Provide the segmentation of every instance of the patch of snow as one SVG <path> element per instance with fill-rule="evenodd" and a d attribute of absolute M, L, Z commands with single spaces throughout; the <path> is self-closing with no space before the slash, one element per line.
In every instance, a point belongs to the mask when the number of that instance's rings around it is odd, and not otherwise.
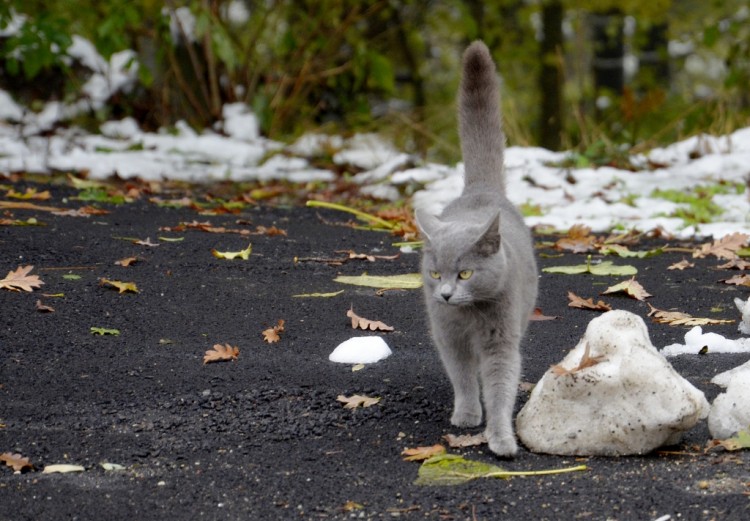
<path fill-rule="evenodd" d="M 517 417 L 516 425 L 519 438 L 531 451 L 565 455 L 612 455 L 645 454 L 658 447 L 678 442 L 682 432 L 689 430 L 709 413 L 709 405 L 703 393 L 679 375 L 651 343 L 646 325 L 641 317 L 623 310 L 615 310 L 603 314 L 590 322 L 582 339 L 561 363 L 547 371 L 533 390 L 527 402 Z M 586 354 L 590 357 L 588 364 L 582 363 Z"/>
<path fill-rule="evenodd" d="M 698 354 L 703 348 L 707 348 L 709 354 L 716 353 L 750 353 L 750 338 L 745 338 L 734 340 L 728 339 L 719 334 L 711 332 L 707 333 L 703 333 L 701 326 L 695 326 L 685 334 L 685 344 L 680 344 L 676 343 L 664 347 L 660 352 L 665 356 L 675 356 L 685 354 Z"/>
<path fill-rule="evenodd" d="M 22 120 L 24 111 L 5 90 L 0 89 L 0 120 L 3 120 L 17 122 Z"/>
<path fill-rule="evenodd" d="M 259 124 L 256 115 L 251 112 L 246 104 L 242 103 L 231 103 L 223 106 L 222 110 L 223 122 L 223 129 L 226 134 L 235 139 L 247 141 L 257 140 L 260 136 Z"/>
<path fill-rule="evenodd" d="M 750 361 L 742 366 L 716 376 L 712 382 L 718 379 L 726 384 L 726 391 L 717 396 L 712 405 L 708 420 L 709 431 L 714 439 L 726 439 L 735 435 L 740 430 L 747 429 L 750 425 Z"/>
<path fill-rule="evenodd" d="M 333 159 L 336 164 L 350 164 L 366 170 L 371 170 L 396 157 L 402 154 L 390 144 L 386 142 L 383 138 L 375 134 L 358 134 L 345 141 L 343 149 L 334 155 Z"/>
<path fill-rule="evenodd" d="M 141 131 L 135 119 L 127 117 L 121 120 L 116 120 L 105 122 L 100 126 L 100 130 L 104 136 L 119 139 L 133 139 L 140 135 Z"/>
<path fill-rule="evenodd" d="M 738 330 L 742 333 L 746 335 L 750 335 L 750 298 L 749 296 L 746 302 L 739 298 L 735 298 L 734 302 L 739 312 L 741 313 L 742 317 L 741 321 L 738 326 Z"/>
<path fill-rule="evenodd" d="M 353 364 L 368 364 L 377 362 L 391 355 L 391 350 L 383 338 L 379 336 L 364 336 L 351 338 L 338 345 L 329 356 L 329 360 L 336 363 Z"/>

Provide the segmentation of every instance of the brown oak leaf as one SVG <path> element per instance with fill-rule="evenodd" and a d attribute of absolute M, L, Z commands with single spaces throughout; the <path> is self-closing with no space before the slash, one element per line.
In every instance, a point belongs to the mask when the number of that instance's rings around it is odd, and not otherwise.
<path fill-rule="evenodd" d="M 727 269 L 746 270 L 750 269 L 750 261 L 748 261 L 738 257 L 736 257 L 723 264 L 716 267 L 719 269 Z"/>
<path fill-rule="evenodd" d="M 284 330 L 284 326 L 285 322 L 283 319 L 279 319 L 277 325 L 267 329 L 262 332 L 264 339 L 267 343 L 275 343 L 280 341 L 280 335 Z"/>
<path fill-rule="evenodd" d="M 0 288 L 7 289 L 13 291 L 21 291 L 32 292 L 34 288 L 38 288 L 45 283 L 40 280 L 38 275 L 29 275 L 34 266 L 30 265 L 28 266 L 20 266 L 14 271 L 10 271 L 4 279 L 0 279 Z"/>
<path fill-rule="evenodd" d="M 668 267 L 666 268 L 669 270 L 683 270 L 685 269 L 694 267 L 695 265 L 696 264 L 692 263 L 685 259 L 681 260 L 681 261 L 674 263 Z"/>
<path fill-rule="evenodd" d="M 693 258 L 704 258 L 710 255 L 723 259 L 729 260 L 736 257 L 738 250 L 745 246 L 750 238 L 750 235 L 738 232 L 726 235 L 722 238 L 711 243 L 705 244 L 693 252 Z"/>
<path fill-rule="evenodd" d="M 203 363 L 205 364 L 213 362 L 236 360 L 239 355 L 239 349 L 235 346 L 230 346 L 227 342 L 224 345 L 216 344 L 211 349 L 206 351 L 204 356 Z"/>
<path fill-rule="evenodd" d="M 590 234 L 591 230 L 588 226 L 581 224 L 575 224 L 568 231 L 567 236 L 562 238 L 555 242 L 554 247 L 559 250 L 565 250 L 574 253 L 582 253 L 594 250 L 597 242 L 596 237 Z"/>
<path fill-rule="evenodd" d="M 4 462 L 7 466 L 11 467 L 15 471 L 19 472 L 25 469 L 29 469 L 34 468 L 28 457 L 24 457 L 20 454 L 16 453 L 5 452 L 5 453 L 0 454 L 0 461 Z"/>
<path fill-rule="evenodd" d="M 584 299 L 569 290 L 568 295 L 569 302 L 568 306 L 571 307 L 599 311 L 608 311 L 612 309 L 610 305 L 601 300 L 595 303 L 593 302 L 593 298 Z"/>
<path fill-rule="evenodd" d="M 347 316 L 351 318 L 351 324 L 353 329 L 359 328 L 363 330 L 380 331 L 392 331 L 395 329 L 380 321 L 374 321 L 358 316 L 353 310 L 352 306 L 347 312 Z"/>
<path fill-rule="evenodd" d="M 750 275 L 746 274 L 741 275 L 737 275 L 728 279 L 722 280 L 725 284 L 736 285 L 746 286 L 750 286 Z"/>
<path fill-rule="evenodd" d="M 571 369 L 565 369 L 562 365 L 558 364 L 552 366 L 551 369 L 554 374 L 558 376 L 570 375 L 583 369 L 594 366 L 601 362 L 604 357 L 602 356 L 598 356 L 594 357 L 590 356 L 590 348 L 588 342 L 586 342 L 583 355 L 578 365 Z"/>
<path fill-rule="evenodd" d="M 405 448 L 401 453 L 404 461 L 422 461 L 438 455 L 446 453 L 446 448 L 440 444 L 435 444 L 435 445 L 427 447 Z"/>

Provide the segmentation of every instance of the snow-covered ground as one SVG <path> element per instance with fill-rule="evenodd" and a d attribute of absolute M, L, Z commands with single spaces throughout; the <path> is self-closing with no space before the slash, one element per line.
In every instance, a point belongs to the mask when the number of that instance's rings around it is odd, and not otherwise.
<path fill-rule="evenodd" d="M 203 182 L 222 180 L 252 180 L 331 181 L 335 176 L 332 171 L 313 167 L 309 159 L 325 150 L 338 150 L 333 160 L 363 170 L 353 178 L 364 186 L 362 192 L 387 199 L 398 199 L 406 186 L 415 192 L 413 204 L 436 212 L 460 191 L 462 184 L 462 165 L 445 165 L 420 162 L 373 135 L 359 135 L 347 140 L 337 136 L 307 135 L 289 146 L 260 137 L 256 119 L 242 104 L 225 106 L 223 124 L 200 134 L 181 122 L 172 130 L 150 133 L 141 131 L 132 119 L 104 123 L 97 134 L 88 134 L 77 128 L 54 128 L 54 123 L 80 108 L 51 102 L 41 113 L 33 113 L 16 104 L 7 93 L 0 91 L 0 115 L 6 122 L 0 125 L 0 172 L 45 172 L 62 171 L 87 172 L 90 178 L 99 179 L 117 175 L 123 178 L 176 179 Z M 722 137 L 698 136 L 632 159 L 645 168 L 635 172 L 608 167 L 594 168 L 572 168 L 560 166 L 568 155 L 537 148 L 509 147 L 505 153 L 509 198 L 533 212 L 526 220 L 529 225 L 547 225 L 563 230 L 579 222 L 599 232 L 615 227 L 645 231 L 659 227 L 679 237 L 719 237 L 734 232 L 750 233 L 750 210 L 745 185 L 750 174 L 750 127 Z M 720 212 L 714 212 L 709 223 L 691 224 L 673 215 L 681 205 L 689 210 L 690 203 L 678 203 L 666 199 L 671 190 L 692 194 L 698 189 L 709 193 Z"/>

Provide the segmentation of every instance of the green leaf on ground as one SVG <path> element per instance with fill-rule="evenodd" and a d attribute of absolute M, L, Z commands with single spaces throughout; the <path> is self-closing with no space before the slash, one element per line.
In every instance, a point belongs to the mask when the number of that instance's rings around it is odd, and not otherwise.
<path fill-rule="evenodd" d="M 433 457 L 425 461 L 420 467 L 415 485 L 459 485 L 480 478 L 498 478 L 507 479 L 514 476 L 535 476 L 587 470 L 586 466 L 582 465 L 560 469 L 556 469 L 536 471 L 508 471 L 496 465 L 466 459 L 461 456 L 450 454 L 446 454 Z"/>
<path fill-rule="evenodd" d="M 119 336 L 120 332 L 118 329 L 111 329 L 99 327 L 91 327 L 90 330 L 92 334 L 101 335 L 106 335 Z"/>
<path fill-rule="evenodd" d="M 360 286 L 385 289 L 417 289 L 421 288 L 423 283 L 421 274 L 415 273 L 387 276 L 372 276 L 365 273 L 359 276 L 339 276 L 334 279 L 335 282 Z"/>
<path fill-rule="evenodd" d="M 610 261 L 603 261 L 598 264 L 592 264 L 590 255 L 586 264 L 565 266 L 555 266 L 541 269 L 543 272 L 550 273 L 568 274 L 572 275 L 589 273 L 590 274 L 600 276 L 631 276 L 637 274 L 637 268 L 630 265 L 616 265 Z"/>
<path fill-rule="evenodd" d="M 82 278 L 80 275 L 74 274 L 66 274 L 61 277 L 65 280 L 78 280 Z"/>

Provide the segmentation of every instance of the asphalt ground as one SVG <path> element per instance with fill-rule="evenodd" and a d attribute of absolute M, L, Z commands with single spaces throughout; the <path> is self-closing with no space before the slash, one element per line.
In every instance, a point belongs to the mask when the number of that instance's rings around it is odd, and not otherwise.
<path fill-rule="evenodd" d="M 74 201 L 77 191 L 64 184 L 38 186 L 18 177 L 0 180 L 5 190 L 50 189 L 51 199 L 28 203 L 73 209 L 92 204 L 111 213 L 86 217 L 65 216 L 38 209 L 0 209 L 0 220 L 38 219 L 44 226 L 0 226 L 0 275 L 29 264 L 45 284 L 32 292 L 0 291 L 0 452 L 20 453 L 34 466 L 19 472 L 0 466 L 0 520 L 327 519 L 545 519 L 646 520 L 651 519 L 750 520 L 750 452 L 705 451 L 710 436 L 704 421 L 684 436 L 682 444 L 644 456 L 573 458 L 521 452 L 514 460 L 498 460 L 483 446 L 448 451 L 515 471 L 553 469 L 585 464 L 588 470 L 557 475 L 475 480 L 459 486 L 415 485 L 420 463 L 403 461 L 402 449 L 443 443 L 445 433 L 465 434 L 449 424 L 452 391 L 429 338 L 420 290 L 377 291 L 333 282 L 338 275 L 415 273 L 418 269 L 419 254 L 402 254 L 395 259 L 347 260 L 338 266 L 320 260 L 347 257 L 339 250 L 391 257 L 399 253 L 390 234 L 351 228 L 348 214 L 290 204 L 246 205 L 235 214 L 201 215 L 193 208 L 169 208 L 149 202 L 147 194 L 126 205 Z M 533 321 L 523 345 L 523 382 L 534 383 L 578 341 L 595 312 L 568 307 L 568 290 L 633 312 L 647 319 L 652 342 L 659 347 L 682 340 L 687 328 L 649 322 L 647 304 L 621 295 L 599 297 L 599 292 L 625 278 L 541 273 L 538 307 L 556 320 Z M 637 280 L 654 296 L 647 300 L 659 309 L 676 309 L 698 316 L 738 319 L 732 298 L 748 296 L 748 289 L 718 282 L 736 273 L 716 269 L 717 258 L 691 259 L 687 249 L 697 246 L 663 238 L 643 239 L 631 249 L 678 248 L 647 259 L 610 259 L 638 267 Z M 381 334 L 393 350 L 391 357 L 360 370 L 327 361 L 330 351 L 349 337 L 376 333 L 353 330 L 346 312 L 351 306 L 358 315 L 392 325 L 396 331 Z M 750 355 L 707 354 L 670 359 L 677 371 L 712 399 L 720 392 L 710 377 L 747 361 Z M 539 267 L 585 263 L 587 254 L 562 253 L 547 246 L 557 238 L 537 234 Z M 285 235 L 165 231 L 195 220 L 235 230 L 277 226 Z M 235 361 L 203 364 L 204 353 L 216 343 L 239 347 Z M 355 394 L 380 397 L 379 404 L 348 410 L 336 398 Z M 61 463 L 83 465 L 83 473 L 42 474 L 44 466 Z M 100 283 L 100 278 L 136 283 L 140 293 L 121 293 Z M 215 258 L 210 251 L 239 251 L 253 243 L 249 260 Z M 262 332 L 282 319 L 286 322 L 278 343 L 265 343 Z M 736 339 L 736 323 L 704 328 Z M 696 266 L 683 271 L 665 269 L 686 257 Z M 119 336 L 92 334 L 91 327 L 118 329 Z M 336 297 L 293 297 L 299 294 L 340 292 Z M 529 384 L 522 386 L 516 410 L 527 400 Z M 139 259 L 128 268 L 114 264 L 127 256 Z M 127 239 L 148 239 L 159 246 L 138 245 Z M 124 466 L 122 470 L 104 470 L 103 461 Z M 55 312 L 37 311 L 38 299 Z"/>

